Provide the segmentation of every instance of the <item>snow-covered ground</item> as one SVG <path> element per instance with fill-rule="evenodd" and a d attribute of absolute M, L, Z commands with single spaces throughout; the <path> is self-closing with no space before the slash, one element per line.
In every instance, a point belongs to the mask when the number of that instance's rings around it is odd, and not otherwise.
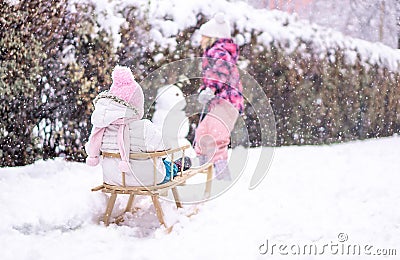
<path fill-rule="evenodd" d="M 113 224 L 106 228 L 97 222 L 106 205 L 102 192 L 90 192 L 91 188 L 101 183 L 102 179 L 100 167 L 90 168 L 84 164 L 67 162 L 61 160 L 41 161 L 26 167 L 0 169 L 0 200 L 1 210 L 0 233 L 0 259 L 172 259 L 366 259 L 365 253 L 375 254 L 377 249 L 396 249 L 397 256 L 376 256 L 370 259 L 398 259 L 400 252 L 400 161 L 400 136 L 325 146 L 297 146 L 277 148 L 271 168 L 263 182 L 254 190 L 248 190 L 251 173 L 248 169 L 233 187 L 217 198 L 198 206 L 199 212 L 195 216 L 185 217 L 193 209 L 194 205 L 186 205 L 183 210 L 176 211 L 173 204 L 167 201 L 162 202 L 166 215 L 176 223 L 171 233 L 167 234 L 158 226 L 153 207 L 145 197 L 138 200 L 134 206 L 142 208 L 136 215 L 127 215 L 125 224 L 118 226 Z M 355 257 L 341 254 L 341 245 L 360 245 L 362 255 Z M 313 244 L 321 255 L 293 255 L 299 247 L 303 248 Z M 255 157 L 249 156 L 249 165 L 257 163 Z M 251 149 L 250 155 L 257 153 L 257 149 Z M 118 202 L 117 210 L 124 206 Z"/>

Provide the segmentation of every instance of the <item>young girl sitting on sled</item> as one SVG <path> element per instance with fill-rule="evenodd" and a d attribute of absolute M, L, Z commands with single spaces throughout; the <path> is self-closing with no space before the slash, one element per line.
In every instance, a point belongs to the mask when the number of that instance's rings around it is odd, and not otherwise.
<path fill-rule="evenodd" d="M 121 176 L 121 172 L 126 172 L 125 185 L 130 186 L 145 186 L 154 185 L 153 169 L 154 165 L 152 159 L 133 160 L 128 158 L 130 153 L 152 152 L 164 150 L 168 148 L 164 146 L 162 135 L 154 124 L 150 121 L 142 118 L 144 114 L 144 95 L 141 87 L 134 79 L 132 72 L 128 67 L 116 66 L 112 73 L 112 78 L 113 82 L 109 91 L 105 91 L 99 94 L 94 101 L 95 108 L 91 117 L 91 121 L 93 128 L 86 146 L 86 151 L 88 155 L 86 163 L 91 166 L 96 166 L 101 161 L 103 172 L 103 181 L 108 184 L 115 185 L 123 185 Z M 166 160 L 159 159 L 156 163 L 157 172 L 156 179 L 156 183 L 159 184 L 169 181 L 171 177 L 170 162 Z M 113 158 L 107 157 L 100 159 L 100 152 L 119 153 L 121 158 Z M 177 160 L 174 165 L 173 173 L 175 176 L 180 169 L 181 160 Z M 190 167 L 190 163 L 189 158 L 185 158 L 185 169 Z"/>
<path fill-rule="evenodd" d="M 200 92 L 198 98 L 199 102 L 208 107 L 208 113 L 199 124 L 195 133 L 195 149 L 201 165 L 209 161 L 214 164 L 214 171 L 216 179 L 230 180 L 231 176 L 228 166 L 228 146 L 230 142 L 230 135 L 239 114 L 243 112 L 243 106 L 242 86 L 239 76 L 239 71 L 236 65 L 238 59 L 239 53 L 238 45 L 232 41 L 229 23 L 226 21 L 223 13 L 217 13 L 215 17 L 200 27 L 200 34 L 202 35 L 201 46 L 204 51 L 202 65 L 202 84 L 199 90 Z"/>

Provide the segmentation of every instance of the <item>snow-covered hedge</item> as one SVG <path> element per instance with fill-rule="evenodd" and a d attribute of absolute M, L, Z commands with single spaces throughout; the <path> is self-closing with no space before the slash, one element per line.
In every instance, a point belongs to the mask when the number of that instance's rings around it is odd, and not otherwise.
<path fill-rule="evenodd" d="M 240 67 L 250 73 L 262 86 L 270 100 L 276 116 L 279 145 L 294 144 L 316 144 L 390 135 L 399 131 L 399 86 L 400 52 L 379 43 L 371 43 L 345 36 L 341 33 L 300 20 L 295 16 L 279 11 L 257 10 L 243 2 L 227 2 L 226 0 L 182 1 L 175 0 L 142 2 L 137 0 L 104 2 L 97 5 L 104 17 L 102 26 L 114 36 L 114 42 L 121 62 L 131 66 L 137 71 L 140 79 L 155 69 L 176 60 L 200 56 L 198 27 L 218 11 L 225 12 L 234 30 L 234 37 L 241 48 Z M 258 143 L 259 134 L 252 125 L 256 116 L 249 106 L 246 116 L 253 146 Z M 187 94 L 193 93 L 197 85 L 192 83 L 192 88 L 186 89 Z M 119 27 L 123 28 L 121 35 L 117 33 Z"/>
<path fill-rule="evenodd" d="M 399 132 L 400 126 L 399 88 L 400 52 L 381 44 L 371 43 L 347 37 L 338 32 L 311 24 L 283 12 L 254 9 L 243 2 L 228 2 L 224 0 L 184 1 L 175 0 L 151 1 L 132 0 L 92 1 L 66 0 L 56 7 L 50 8 L 52 1 L 48 0 L 21 1 L 11 8 L 6 2 L 1 4 L 0 35 L 2 40 L 1 59 L 8 67 L 2 66 L 1 89 L 9 89 L 0 93 L 2 99 L 13 105 L 1 110 L 0 144 L 8 146 L 0 155 L 0 165 L 10 165 L 18 158 L 24 158 L 29 149 L 30 158 L 62 156 L 81 161 L 84 157 L 83 145 L 88 135 L 92 99 L 101 90 L 109 87 L 111 70 L 116 63 L 131 67 L 139 82 L 158 68 L 173 61 L 201 56 L 197 29 L 217 11 L 224 11 L 232 25 L 234 38 L 241 47 L 240 67 L 254 77 L 268 96 L 275 113 L 277 125 L 278 145 L 299 144 L 318 144 L 389 135 Z M 255 113 L 249 105 L 244 116 L 247 123 L 252 145 L 259 145 L 259 128 L 253 125 L 257 120 Z M 192 79 L 192 84 L 184 87 L 185 94 L 195 93 L 199 79 Z M 12 124 L 26 120 L 31 123 L 18 126 L 18 131 L 10 135 Z M 25 54 L 17 59 L 9 53 L 11 49 Z M 34 94 L 19 94 L 32 86 L 36 86 Z M 27 75 L 29 84 L 24 83 L 16 75 Z M 176 71 L 171 71 L 169 77 L 172 81 L 179 76 Z M 145 93 L 150 94 L 157 90 L 145 86 Z M 31 100 L 25 106 L 17 105 L 20 100 Z M 17 146 L 21 143 L 33 143 L 28 147 Z M 37 70 L 30 70 L 23 64 L 30 64 Z M 15 45 L 19 41 L 23 42 L 24 49 Z M 17 165 L 32 161 L 21 159 Z M 41 22 L 29 23 L 40 17 Z M 22 27 L 23 35 L 16 33 Z M 40 57 L 38 49 L 46 56 Z M 31 48 L 26 47 L 28 42 L 32 44 Z M 36 41 L 30 41 L 32 34 Z M 20 65 L 11 65 L 11 61 Z"/>
<path fill-rule="evenodd" d="M 92 100 L 101 87 L 110 84 L 109 70 L 115 62 L 111 39 L 97 24 L 93 17 L 93 6 L 78 4 L 72 11 L 66 0 L 56 2 L 48 0 L 26 0 L 12 6 L 4 1 L 0 3 L 0 97 L 2 101 L 0 112 L 0 166 L 16 166 L 28 164 L 39 158 L 47 158 L 63 156 L 73 160 L 83 160 L 85 156 L 82 146 L 90 127 L 88 123 L 91 111 Z"/>

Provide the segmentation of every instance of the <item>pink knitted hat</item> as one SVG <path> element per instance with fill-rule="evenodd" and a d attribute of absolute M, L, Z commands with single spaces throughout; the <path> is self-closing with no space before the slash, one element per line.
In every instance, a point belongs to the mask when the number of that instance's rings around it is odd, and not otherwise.
<path fill-rule="evenodd" d="M 112 73 L 112 77 L 113 83 L 108 93 L 119 98 L 127 102 L 134 107 L 135 107 L 139 114 L 139 118 L 143 117 L 144 107 L 144 97 L 143 92 L 141 87 L 134 79 L 134 77 L 131 71 L 128 67 L 122 66 L 117 65 L 114 69 Z"/>

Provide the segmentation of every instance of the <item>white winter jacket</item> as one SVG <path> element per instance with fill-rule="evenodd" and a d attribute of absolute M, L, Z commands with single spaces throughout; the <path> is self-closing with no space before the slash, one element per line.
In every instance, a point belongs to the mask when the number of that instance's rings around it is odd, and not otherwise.
<path fill-rule="evenodd" d="M 119 153 L 118 135 L 119 125 L 113 124 L 114 121 L 123 118 L 129 122 L 125 125 L 124 137 L 125 145 L 130 146 L 130 153 L 151 152 L 164 150 L 168 148 L 164 146 L 161 133 L 153 123 L 146 119 L 135 119 L 133 110 L 111 99 L 103 98 L 97 101 L 91 120 L 94 128 L 105 128 L 101 144 L 100 150 L 104 152 Z M 125 181 L 127 186 L 154 185 L 153 163 L 152 159 L 135 160 L 131 159 L 129 161 L 130 171 L 126 173 L 126 177 Z M 103 170 L 103 179 L 105 183 L 115 185 L 122 185 L 122 173 L 118 166 L 122 159 L 105 157 L 101 162 Z M 166 174 L 165 166 L 161 159 L 157 159 L 157 165 L 156 184 L 162 182 Z M 90 141 L 86 146 L 91 146 Z"/>

